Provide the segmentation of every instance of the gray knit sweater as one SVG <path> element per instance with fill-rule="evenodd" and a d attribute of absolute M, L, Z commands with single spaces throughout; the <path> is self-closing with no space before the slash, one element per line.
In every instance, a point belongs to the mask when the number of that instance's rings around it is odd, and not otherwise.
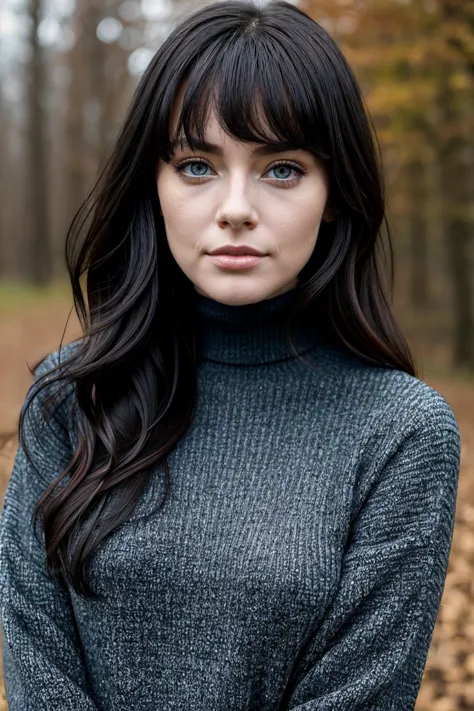
<path fill-rule="evenodd" d="M 291 292 L 248 306 L 228 306 L 198 295 L 199 339 L 198 393 L 193 423 L 169 458 L 173 489 L 164 507 L 146 521 L 143 515 L 155 508 L 164 488 L 163 468 L 159 468 L 133 514 L 93 553 L 87 574 L 93 588 L 105 596 L 104 601 L 84 600 L 71 590 L 66 594 L 45 574 L 43 553 L 35 539 L 29 518 L 41 491 L 64 469 L 76 442 L 67 401 L 44 440 L 37 442 L 28 423 L 29 447 L 41 476 L 31 468 L 20 448 L 17 453 L 1 516 L 0 585 L 6 690 L 10 711 L 407 711 L 414 708 L 443 591 L 452 538 L 460 458 L 459 432 L 452 410 L 440 394 L 421 381 L 400 371 L 370 365 L 326 338 L 322 316 L 300 341 L 306 365 L 288 351 L 281 323 Z M 46 372 L 59 357 L 55 351 L 36 372 Z M 30 410 L 38 428 L 42 418 L 39 405 Z M 68 344 L 60 354 L 64 360 L 75 344 Z"/>

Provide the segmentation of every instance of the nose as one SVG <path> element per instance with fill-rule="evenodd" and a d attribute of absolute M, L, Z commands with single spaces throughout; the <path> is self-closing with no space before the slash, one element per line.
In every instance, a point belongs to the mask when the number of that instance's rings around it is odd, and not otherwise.
<path fill-rule="evenodd" d="M 220 204 L 216 214 L 216 220 L 220 227 L 224 227 L 228 225 L 233 229 L 238 229 L 243 225 L 250 229 L 254 228 L 258 221 L 257 212 L 247 194 L 247 191 L 243 180 L 237 181 L 237 180 L 232 181 L 225 197 Z"/>

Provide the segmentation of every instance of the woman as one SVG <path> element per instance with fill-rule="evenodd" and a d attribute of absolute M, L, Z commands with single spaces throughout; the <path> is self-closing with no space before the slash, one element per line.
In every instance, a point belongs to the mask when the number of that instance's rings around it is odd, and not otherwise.
<path fill-rule="evenodd" d="M 187 18 L 166 40 L 143 75 L 106 168 L 68 233 L 68 268 L 85 337 L 51 354 L 38 368 L 20 416 L 21 439 L 5 499 L 1 533 L 1 595 L 6 689 L 11 711 L 167 710 L 222 711 L 403 711 L 414 708 L 443 589 L 453 529 L 460 451 L 458 425 L 446 400 L 416 377 L 408 346 L 391 310 L 379 262 L 385 203 L 371 129 L 356 80 L 333 41 L 319 25 L 290 3 L 274 1 L 262 8 L 242 1 L 213 4 Z M 87 271 L 87 310 L 79 281 Z"/>

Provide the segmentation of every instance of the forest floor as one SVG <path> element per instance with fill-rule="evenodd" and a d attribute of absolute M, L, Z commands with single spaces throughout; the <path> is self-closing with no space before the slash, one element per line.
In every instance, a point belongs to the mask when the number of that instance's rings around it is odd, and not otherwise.
<path fill-rule="evenodd" d="M 461 433 L 462 451 L 455 527 L 446 582 L 415 711 L 466 711 L 474 709 L 474 379 L 455 373 L 442 372 L 431 369 L 431 375 L 425 372 L 423 379 L 444 396 L 454 411 Z M 32 379 L 27 368 L 58 347 L 72 303 L 63 284 L 43 294 L 0 287 L 0 432 L 16 429 L 20 408 Z M 0 503 L 7 483 L 13 460 L 11 447 L 0 459 Z M 80 328 L 74 313 L 64 334 L 64 344 L 80 336 Z M 0 711 L 7 710 L 0 669 Z"/>

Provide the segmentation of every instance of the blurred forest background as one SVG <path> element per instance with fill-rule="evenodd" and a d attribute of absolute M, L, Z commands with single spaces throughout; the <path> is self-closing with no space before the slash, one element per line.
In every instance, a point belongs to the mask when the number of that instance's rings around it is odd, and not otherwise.
<path fill-rule="evenodd" d="M 445 590 L 415 711 L 474 711 L 474 360 L 474 0 L 303 0 L 295 3 L 321 24 L 337 41 L 357 75 L 380 140 L 388 191 L 388 212 L 395 254 L 395 311 L 410 342 L 423 379 L 442 393 L 454 410 L 461 431 L 462 461 L 454 538 Z M 64 242 L 70 222 L 105 161 L 136 83 L 158 46 L 180 19 L 209 1 L 190 0 L 4 0 L 0 8 L 0 149 L 1 153 L 0 226 L 0 430 L 14 427 L 31 377 L 26 364 L 58 348 L 72 304 L 64 263 Z M 12 458 L 0 460 L 0 495 L 5 489 Z M 80 335 L 78 323 L 73 313 L 66 328 L 65 343 Z M 0 692 L 0 711 L 7 705 Z"/>

